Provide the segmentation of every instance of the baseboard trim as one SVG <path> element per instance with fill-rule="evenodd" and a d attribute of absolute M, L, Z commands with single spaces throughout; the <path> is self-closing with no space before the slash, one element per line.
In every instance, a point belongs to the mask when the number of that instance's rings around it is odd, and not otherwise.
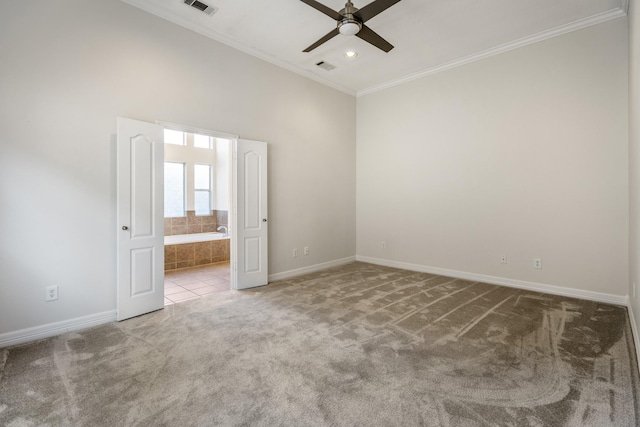
<path fill-rule="evenodd" d="M 304 274 L 312 273 L 318 271 L 328 268 L 343 265 L 352 262 L 356 261 L 356 256 L 352 256 L 335 260 L 306 267 L 273 274 L 268 276 L 269 282 L 288 279 L 292 277 L 298 276 Z"/>
<path fill-rule="evenodd" d="M 379 265 L 452 277 L 535 291 L 626 306 L 628 310 L 634 340 L 636 345 L 640 345 L 640 340 L 633 310 L 628 296 L 620 296 L 538 283 L 498 277 L 409 263 L 376 258 L 357 255 L 275 274 L 269 275 L 269 281 L 285 280 L 292 277 L 346 264 L 355 261 L 359 261 Z M 58 335 L 63 333 L 87 328 L 116 321 L 116 309 L 104 312 L 80 317 L 6 333 L 0 334 L 0 348 L 12 346 Z M 640 365 L 640 350 L 637 354 L 639 367 Z"/>
<path fill-rule="evenodd" d="M 422 265 L 382 259 L 357 255 L 356 260 L 368 263 L 414 271 L 422 272 L 487 283 L 528 290 L 595 301 L 618 305 L 627 306 L 627 297 L 609 294 L 563 287 L 519 280 L 446 269 Z"/>
<path fill-rule="evenodd" d="M 116 309 L 104 312 L 80 317 L 33 327 L 11 332 L 0 334 L 0 348 L 12 346 L 54 336 L 64 333 L 96 326 L 102 324 L 116 321 Z"/>
<path fill-rule="evenodd" d="M 640 371 L 640 342 L 637 325 L 635 319 L 633 308 L 631 302 L 631 300 L 628 295 L 626 298 L 627 302 L 627 309 L 630 323 L 632 331 L 633 340 L 635 345 L 638 368 Z"/>

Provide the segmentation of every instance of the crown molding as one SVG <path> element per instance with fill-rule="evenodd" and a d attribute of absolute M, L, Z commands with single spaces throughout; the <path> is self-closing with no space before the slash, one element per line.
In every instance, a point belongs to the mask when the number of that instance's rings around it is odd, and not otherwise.
<path fill-rule="evenodd" d="M 620 0 L 620 9 L 626 14 L 628 14 L 629 6 L 629 0 Z"/>
<path fill-rule="evenodd" d="M 228 46 L 247 54 L 317 82 L 352 96 L 356 96 L 356 91 L 335 83 L 316 75 L 305 69 L 279 59 L 260 50 L 250 47 L 197 23 L 176 16 L 152 1 L 148 0 L 120 0 L 123 2 L 137 8 L 171 22 Z"/>
<path fill-rule="evenodd" d="M 625 3 L 628 9 L 628 0 L 620 0 L 621 7 L 586 18 L 582 19 L 548 30 L 469 55 L 447 63 L 408 75 L 404 77 L 386 82 L 363 90 L 357 91 L 356 96 L 359 97 L 377 92 L 428 76 L 458 67 L 496 55 L 558 36 L 612 20 L 623 17 L 627 15 L 626 9 L 623 9 Z"/>
<path fill-rule="evenodd" d="M 392 80 L 360 90 L 353 90 L 321 77 L 308 70 L 277 58 L 260 50 L 250 47 L 195 22 L 180 18 L 151 0 L 120 0 L 125 3 L 188 29 L 247 54 L 342 92 L 349 95 L 358 97 L 367 95 L 461 66 L 512 50 L 595 25 L 626 16 L 629 8 L 629 0 L 619 0 L 619 6 L 614 9 L 547 30 L 510 42 L 491 48 L 442 64 Z"/>

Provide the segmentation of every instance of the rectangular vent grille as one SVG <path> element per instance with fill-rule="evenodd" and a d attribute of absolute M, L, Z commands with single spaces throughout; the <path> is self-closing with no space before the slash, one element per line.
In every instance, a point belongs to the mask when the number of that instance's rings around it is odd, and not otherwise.
<path fill-rule="evenodd" d="M 325 70 L 330 71 L 336 68 L 337 67 L 333 65 L 324 61 L 319 61 L 321 62 L 316 63 L 317 66 Z"/>
<path fill-rule="evenodd" d="M 197 9 L 207 14 L 208 15 L 213 15 L 218 9 L 212 6 L 210 6 L 198 0 L 184 0 L 184 3 Z"/>

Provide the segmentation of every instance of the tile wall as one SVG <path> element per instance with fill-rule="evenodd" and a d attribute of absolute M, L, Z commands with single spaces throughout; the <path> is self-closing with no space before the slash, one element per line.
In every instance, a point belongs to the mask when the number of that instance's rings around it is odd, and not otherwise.
<path fill-rule="evenodd" d="M 187 217 L 182 217 L 164 218 L 164 235 L 166 236 L 170 235 L 191 234 L 217 231 L 217 227 L 223 225 L 228 226 L 228 216 L 227 211 L 221 211 L 213 210 L 210 216 L 196 216 L 194 211 L 187 211 Z"/>
<path fill-rule="evenodd" d="M 165 245 L 165 271 L 198 266 L 226 261 L 230 259 L 230 240 L 227 238 L 218 240 L 182 244 L 170 245 Z"/>

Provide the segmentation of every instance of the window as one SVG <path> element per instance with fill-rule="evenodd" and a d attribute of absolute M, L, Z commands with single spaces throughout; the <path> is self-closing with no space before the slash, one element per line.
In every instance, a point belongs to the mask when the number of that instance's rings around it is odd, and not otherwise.
<path fill-rule="evenodd" d="M 196 215 L 211 215 L 211 165 L 195 164 L 194 167 L 194 206 Z"/>
<path fill-rule="evenodd" d="M 184 132 L 166 129 L 164 131 L 164 140 L 165 144 L 168 144 L 184 146 L 185 144 L 185 136 Z"/>
<path fill-rule="evenodd" d="M 218 175 L 217 169 L 219 147 L 225 147 L 228 141 L 208 135 L 177 130 L 165 129 L 165 218 L 181 217 L 190 215 L 205 216 L 211 216 L 213 207 L 218 208 L 217 194 L 219 190 Z M 220 159 L 224 159 L 228 152 L 224 151 Z"/>
<path fill-rule="evenodd" d="M 193 134 L 194 140 L 194 147 L 199 148 L 212 149 L 212 139 L 210 136 L 197 134 Z"/>
<path fill-rule="evenodd" d="M 185 216 L 185 165 L 182 163 L 164 162 L 164 217 L 180 217 Z"/>

